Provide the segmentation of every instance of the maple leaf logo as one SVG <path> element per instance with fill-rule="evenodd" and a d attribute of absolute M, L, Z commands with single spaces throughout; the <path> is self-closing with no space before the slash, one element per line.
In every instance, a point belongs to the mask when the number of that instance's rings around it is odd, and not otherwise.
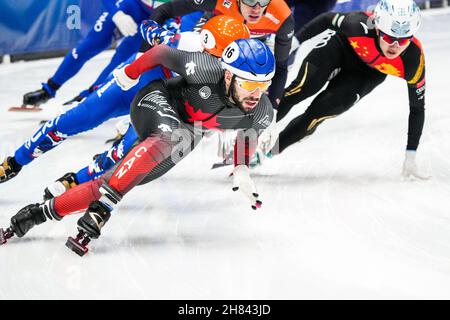
<path fill-rule="evenodd" d="M 195 111 L 193 106 L 191 106 L 186 100 L 185 105 L 186 111 L 189 116 L 188 121 L 192 123 L 195 123 L 195 125 L 200 125 L 204 128 L 213 130 L 224 131 L 218 127 L 221 125 L 217 122 L 217 115 L 209 114 L 211 113 L 206 113 L 199 109 L 199 110 Z M 208 119 L 205 121 L 203 120 Z"/>

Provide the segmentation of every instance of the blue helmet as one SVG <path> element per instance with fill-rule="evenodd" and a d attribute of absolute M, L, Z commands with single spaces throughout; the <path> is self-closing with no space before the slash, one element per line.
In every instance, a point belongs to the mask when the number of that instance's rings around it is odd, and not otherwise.
<path fill-rule="evenodd" d="M 244 79 L 254 81 L 268 81 L 272 79 L 275 73 L 275 58 L 268 46 L 259 40 L 255 39 L 240 39 L 233 42 L 224 49 L 221 60 L 222 67 L 237 76 Z"/>

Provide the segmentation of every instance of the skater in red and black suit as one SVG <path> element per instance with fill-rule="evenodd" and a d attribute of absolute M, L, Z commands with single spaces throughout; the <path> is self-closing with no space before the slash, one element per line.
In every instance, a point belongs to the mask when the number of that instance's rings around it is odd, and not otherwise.
<path fill-rule="evenodd" d="M 137 94 L 132 104 L 131 120 L 141 141 L 118 164 L 99 179 L 76 186 L 62 195 L 42 204 L 35 204 L 25 207 L 12 217 L 8 237 L 13 233 L 20 237 L 24 235 L 35 225 L 50 219 L 60 220 L 66 215 L 76 212 L 87 210 L 83 217 L 78 220 L 79 236 L 68 243 L 71 248 L 82 256 L 87 250 L 85 246 L 89 240 L 100 236 L 100 230 L 110 217 L 110 213 L 123 196 L 137 185 L 149 182 L 165 174 L 187 155 L 198 143 L 205 132 L 212 130 L 234 129 L 239 130 L 235 153 L 235 167 L 233 171 L 233 191 L 239 190 L 248 198 L 253 209 L 259 208 L 262 204 L 257 193 L 255 185 L 250 176 L 248 167 L 249 159 L 256 145 L 259 132 L 269 126 L 273 119 L 273 107 L 265 93 L 275 72 L 275 59 L 268 46 L 256 39 L 241 39 L 231 43 L 225 50 L 221 60 L 207 53 L 190 53 L 171 48 L 165 45 L 160 45 L 147 52 L 131 64 L 115 73 L 116 82 L 126 91 L 136 84 L 141 74 L 157 65 L 161 65 L 180 74 L 177 78 L 152 82 Z"/>

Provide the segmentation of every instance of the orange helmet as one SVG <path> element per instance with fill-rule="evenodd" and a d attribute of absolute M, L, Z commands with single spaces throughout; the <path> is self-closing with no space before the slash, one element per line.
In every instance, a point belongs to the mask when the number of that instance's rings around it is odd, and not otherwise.
<path fill-rule="evenodd" d="M 231 17 L 223 15 L 219 15 L 208 20 L 201 29 L 201 40 L 205 51 L 215 56 L 220 58 L 224 49 L 233 41 L 244 38 L 250 38 L 250 34 L 249 30 L 245 24 Z"/>

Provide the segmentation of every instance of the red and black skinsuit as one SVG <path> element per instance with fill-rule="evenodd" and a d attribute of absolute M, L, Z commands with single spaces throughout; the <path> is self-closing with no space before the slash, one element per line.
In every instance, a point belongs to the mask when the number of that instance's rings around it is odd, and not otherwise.
<path fill-rule="evenodd" d="M 309 53 L 302 63 L 298 76 L 286 90 L 278 108 L 277 121 L 281 120 L 293 106 L 314 95 L 328 82 L 328 86 L 316 97 L 304 113 L 291 121 L 285 129 L 280 133 L 278 149 L 274 149 L 274 153 L 281 152 L 292 144 L 313 133 L 319 124 L 348 110 L 367 94 L 384 81 L 387 75 L 391 75 L 405 79 L 408 87 L 410 111 L 409 120 L 407 150 L 416 150 L 421 136 L 424 122 L 425 72 L 425 62 L 423 50 L 421 44 L 417 38 L 413 38 L 405 51 L 398 57 L 394 59 L 389 59 L 383 55 L 379 43 L 379 37 L 374 27 L 373 19 L 369 13 L 361 12 L 344 13 L 325 13 L 313 20 L 302 29 L 299 34 L 301 41 L 303 42 L 327 30 L 322 41 Z"/>
<path fill-rule="evenodd" d="M 188 154 L 198 143 L 205 132 L 211 130 L 240 129 L 238 136 L 242 139 L 237 143 L 235 164 L 248 164 L 249 158 L 257 142 L 257 132 L 268 127 L 273 119 L 273 108 L 267 96 L 263 95 L 252 113 L 245 113 L 230 101 L 226 95 L 223 69 L 219 59 L 207 53 L 190 53 L 171 48 L 165 45 L 159 45 L 146 53 L 126 68 L 126 73 L 133 78 L 156 66 L 161 65 L 181 75 L 169 80 L 162 80 L 151 83 L 145 87 L 136 95 L 131 108 L 131 120 L 141 141 L 118 164 L 99 179 L 76 186 L 48 203 L 53 216 L 63 216 L 86 209 L 92 201 L 98 200 L 103 194 L 117 202 L 136 185 L 149 182 L 165 174 Z"/>

